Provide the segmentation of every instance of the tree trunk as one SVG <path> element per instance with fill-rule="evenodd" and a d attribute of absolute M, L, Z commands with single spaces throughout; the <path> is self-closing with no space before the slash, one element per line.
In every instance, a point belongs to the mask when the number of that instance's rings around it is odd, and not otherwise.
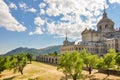
<path fill-rule="evenodd" d="M 31 65 L 32 61 L 30 58 L 30 63 Z"/>
<path fill-rule="evenodd" d="M 108 68 L 107 70 L 107 76 L 111 75 L 110 74 L 110 72 Z"/>
<path fill-rule="evenodd" d="M 21 75 L 23 75 L 23 71 L 21 69 L 20 73 L 21 71 Z"/>
<path fill-rule="evenodd" d="M 73 77 L 73 80 L 77 80 L 76 77 Z"/>
<path fill-rule="evenodd" d="M 69 75 L 65 74 L 66 78 L 65 80 L 68 80 L 68 76 Z"/>
<path fill-rule="evenodd" d="M 92 69 L 90 68 L 88 68 L 89 74 L 91 74 Z"/>
<path fill-rule="evenodd" d="M 73 78 L 73 80 L 77 80 L 77 74 L 76 74 L 72 76 Z"/>

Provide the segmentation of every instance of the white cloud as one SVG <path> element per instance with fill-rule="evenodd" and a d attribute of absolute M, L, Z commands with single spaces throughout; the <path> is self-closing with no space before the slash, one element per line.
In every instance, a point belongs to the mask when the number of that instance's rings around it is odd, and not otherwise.
<path fill-rule="evenodd" d="M 39 6 L 41 8 L 43 8 L 47 5 L 44 3 L 40 3 Z"/>
<path fill-rule="evenodd" d="M 46 21 L 43 21 L 42 22 L 44 22 L 43 25 L 44 24 L 46 24 L 48 33 L 52 34 L 56 34 L 60 37 L 64 37 L 66 32 L 68 33 L 68 37 L 74 39 L 81 38 L 81 33 L 86 27 L 91 28 L 93 28 L 93 26 L 97 26 L 95 25 L 95 21 L 97 25 L 98 20 L 100 17 L 97 17 L 102 14 L 102 12 L 100 12 L 104 9 L 104 5 L 105 1 L 103 0 L 76 0 L 78 1 L 70 0 L 44 0 L 44 3 L 40 3 L 39 5 L 40 9 L 40 15 L 46 14 L 44 15 L 50 16 L 50 18 L 48 17 L 45 18 Z M 95 17 L 99 18 L 97 20 Z M 40 23 L 38 24 L 42 24 L 39 20 Z M 57 19 L 53 19 L 55 18 L 57 17 Z M 52 17 L 54 18 L 51 18 Z"/>
<path fill-rule="evenodd" d="M 53 7 L 51 8 L 50 8 L 46 10 L 46 14 L 49 16 L 59 16 L 60 15 L 59 10 L 54 7 Z M 54 8 L 55 8 L 55 9 L 54 10 Z"/>
<path fill-rule="evenodd" d="M 45 10 L 43 9 L 40 10 L 40 15 L 41 15 L 45 14 Z"/>
<path fill-rule="evenodd" d="M 40 27 L 36 27 L 35 31 L 34 32 L 30 32 L 29 35 L 38 34 L 40 35 L 44 33 L 43 32 Z"/>
<path fill-rule="evenodd" d="M 26 3 L 22 2 L 18 4 L 20 5 L 19 6 L 23 11 L 28 12 L 36 13 L 34 12 L 38 11 L 34 8 L 30 7 L 28 7 Z"/>
<path fill-rule="evenodd" d="M 35 13 L 36 11 L 36 9 L 34 8 L 29 8 L 24 11 L 29 12 Z"/>
<path fill-rule="evenodd" d="M 42 18 L 41 20 L 41 17 L 36 17 L 34 20 L 34 24 L 37 26 L 34 32 L 30 32 L 29 35 L 38 34 L 40 35 L 44 33 L 42 32 L 45 31 L 43 27 L 43 26 L 45 22 Z"/>
<path fill-rule="evenodd" d="M 50 34 L 55 34 L 54 31 L 55 33 L 55 30 L 57 35 L 57 28 L 55 24 L 54 23 L 54 22 L 50 23 L 47 23 L 48 28 L 48 32 L 49 30 Z"/>
<path fill-rule="evenodd" d="M 2 0 L 0 0 L 0 27 L 3 27 L 7 29 L 7 30 L 14 31 L 18 31 L 19 32 L 27 30 L 26 29 L 26 27 L 25 27 L 16 20 L 11 14 L 9 10 L 9 8 L 6 3 Z"/>
<path fill-rule="evenodd" d="M 38 17 L 42 17 L 42 15 L 48 16 L 50 17 L 45 17 L 45 19 L 41 21 L 38 21 L 41 23 L 37 23 L 38 25 L 42 24 L 42 25 L 46 24 L 47 29 L 48 33 L 53 34 L 51 35 L 56 34 L 60 37 L 65 37 L 65 33 L 67 32 L 68 33 L 68 37 L 74 39 L 81 38 L 81 33 L 86 27 L 89 28 L 96 29 L 97 22 L 101 19 L 104 7 L 105 4 L 107 9 L 109 7 L 107 3 L 106 4 L 106 0 L 75 0 L 77 1 L 73 0 L 44 0 L 44 3 L 40 3 L 39 5 L 40 9 L 40 16 Z M 112 3 L 116 2 L 119 3 L 120 1 L 120 0 L 108 0 Z"/>
<path fill-rule="evenodd" d="M 13 3 L 10 3 L 9 6 L 12 10 L 13 9 L 17 10 L 17 6 Z"/>
<path fill-rule="evenodd" d="M 45 21 L 39 17 L 37 17 L 34 19 L 34 23 L 35 25 L 40 27 L 44 25 Z"/>
<path fill-rule="evenodd" d="M 19 3 L 19 7 L 23 9 L 27 9 L 28 8 L 26 4 L 22 2 L 23 3 Z"/>
<path fill-rule="evenodd" d="M 116 3 L 114 2 L 119 3 L 120 3 L 120 0 L 109 0 L 111 4 L 112 3 Z"/>

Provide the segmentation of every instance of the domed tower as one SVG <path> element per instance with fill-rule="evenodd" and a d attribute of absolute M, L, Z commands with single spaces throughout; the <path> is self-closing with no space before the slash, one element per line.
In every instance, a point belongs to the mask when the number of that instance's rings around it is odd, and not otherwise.
<path fill-rule="evenodd" d="M 97 27 L 97 31 L 106 33 L 109 32 L 114 32 L 114 22 L 110 19 L 107 17 L 107 14 L 104 7 L 104 11 L 102 19 L 98 22 Z"/>
<path fill-rule="evenodd" d="M 67 39 L 67 32 L 66 34 L 66 38 L 64 42 L 63 43 L 64 46 L 68 46 L 69 45 L 69 41 Z"/>

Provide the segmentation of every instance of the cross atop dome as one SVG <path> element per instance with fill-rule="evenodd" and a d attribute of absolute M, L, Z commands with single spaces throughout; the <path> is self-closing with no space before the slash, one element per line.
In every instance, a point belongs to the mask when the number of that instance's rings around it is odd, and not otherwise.
<path fill-rule="evenodd" d="M 66 41 L 67 39 L 67 31 L 66 33 Z"/>
<path fill-rule="evenodd" d="M 107 16 L 107 14 L 105 10 L 105 6 L 104 4 L 104 9 L 103 18 L 106 18 Z"/>

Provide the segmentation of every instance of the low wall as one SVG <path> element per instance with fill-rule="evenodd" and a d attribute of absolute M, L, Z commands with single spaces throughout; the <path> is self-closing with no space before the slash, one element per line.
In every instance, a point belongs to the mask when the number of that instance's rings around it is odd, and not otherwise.
<path fill-rule="evenodd" d="M 118 70 L 112 70 L 110 69 L 109 71 L 110 75 L 120 76 L 120 71 Z M 109 70 L 99 69 L 98 68 L 98 73 L 102 73 L 107 74 L 107 71 Z M 85 67 L 81 68 L 84 70 L 88 70 L 87 71 L 89 70 Z"/>
<path fill-rule="evenodd" d="M 120 71 L 116 70 L 109 70 L 110 75 L 113 75 L 120 76 Z M 107 74 L 107 72 L 108 70 L 99 69 L 98 71 L 99 73 L 103 73 Z"/>

